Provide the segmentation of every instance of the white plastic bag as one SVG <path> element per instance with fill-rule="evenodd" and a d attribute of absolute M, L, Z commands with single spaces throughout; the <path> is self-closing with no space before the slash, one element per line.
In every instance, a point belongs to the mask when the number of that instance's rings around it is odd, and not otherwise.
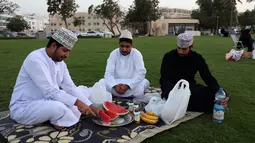
<path fill-rule="evenodd" d="M 90 90 L 91 92 L 90 100 L 94 106 L 101 107 L 105 101 L 109 101 L 112 102 L 112 94 L 107 91 L 106 88 L 98 83 L 95 83 L 93 87 L 92 86 Z"/>
<path fill-rule="evenodd" d="M 236 51 L 238 50 L 233 49 L 232 48 L 230 52 L 226 54 L 226 60 L 232 60 L 239 61 L 241 58 L 244 52 L 244 50 Z"/>
<path fill-rule="evenodd" d="M 135 103 L 136 102 L 140 102 L 149 103 L 151 98 L 154 97 L 161 97 L 159 93 L 147 93 L 143 96 L 140 96 L 133 99 Z"/>
<path fill-rule="evenodd" d="M 145 111 L 148 112 L 153 112 L 158 116 L 160 115 L 161 111 L 163 108 L 166 101 L 160 98 L 161 97 L 154 96 L 152 97 L 151 98 L 149 102 L 145 107 Z"/>
<path fill-rule="evenodd" d="M 252 59 L 255 59 L 255 48 L 252 52 Z"/>
<path fill-rule="evenodd" d="M 170 92 L 167 100 L 161 112 L 160 116 L 163 121 L 167 124 L 170 124 L 179 119 L 180 119 L 185 116 L 187 109 L 191 93 L 189 87 L 189 83 L 185 80 L 181 79 L 183 80 L 178 81 L 178 82 L 175 86 Z"/>

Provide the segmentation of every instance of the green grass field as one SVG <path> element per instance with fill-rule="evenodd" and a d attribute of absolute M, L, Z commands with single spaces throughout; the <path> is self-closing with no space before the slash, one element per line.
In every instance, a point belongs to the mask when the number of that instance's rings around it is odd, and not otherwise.
<path fill-rule="evenodd" d="M 229 109 L 226 114 L 224 123 L 219 125 L 212 121 L 212 115 L 203 115 L 195 119 L 182 124 L 176 128 L 166 131 L 146 140 L 145 143 L 166 142 L 175 142 L 216 143 L 226 143 L 237 142 L 242 143 L 246 142 L 248 143 L 255 142 L 255 95 L 255 65 L 253 60 L 243 60 L 236 62 L 225 61 L 225 53 L 230 51 L 233 45 L 231 38 L 211 37 L 195 37 L 195 50 L 202 54 L 206 60 L 212 73 L 221 85 L 232 95 L 232 99 L 229 105 Z M 82 85 L 91 86 L 101 78 L 103 77 L 108 56 L 110 52 L 118 46 L 118 39 L 81 39 L 72 51 L 68 60 L 66 61 L 71 75 L 74 81 L 78 85 Z M 1 110 L 7 110 L 13 87 L 15 83 L 17 75 L 24 59 L 31 51 L 46 46 L 47 40 L 0 40 L 0 72 L 0 106 Z M 147 70 L 146 78 L 151 81 L 151 86 L 159 87 L 159 73 L 162 57 L 167 52 L 176 47 L 176 37 L 148 37 L 144 38 L 134 38 L 134 46 L 142 52 Z M 198 75 L 197 81 L 202 83 Z"/>

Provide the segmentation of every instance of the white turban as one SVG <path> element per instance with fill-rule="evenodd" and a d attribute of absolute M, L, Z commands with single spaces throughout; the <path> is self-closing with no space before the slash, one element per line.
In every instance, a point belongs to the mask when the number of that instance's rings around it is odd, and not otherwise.
<path fill-rule="evenodd" d="M 177 46 L 180 48 L 186 48 L 190 47 L 193 43 L 193 36 L 187 33 L 182 33 L 178 35 L 177 38 Z"/>
<path fill-rule="evenodd" d="M 77 36 L 71 31 L 67 29 L 63 28 L 61 28 L 57 30 L 52 36 L 52 38 L 62 45 L 66 48 L 70 49 L 70 50 L 72 49 L 74 45 L 78 40 Z"/>

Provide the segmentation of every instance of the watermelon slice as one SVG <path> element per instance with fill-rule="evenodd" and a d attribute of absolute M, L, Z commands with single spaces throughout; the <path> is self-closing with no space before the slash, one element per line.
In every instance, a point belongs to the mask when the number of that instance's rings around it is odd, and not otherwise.
<path fill-rule="evenodd" d="M 111 121 L 116 120 L 114 119 L 118 118 L 118 114 L 115 113 L 109 110 L 105 110 L 105 113 L 109 116 Z"/>
<path fill-rule="evenodd" d="M 115 104 L 108 101 L 105 101 L 103 105 L 105 109 L 115 113 L 119 115 L 125 115 L 129 113 L 129 110 L 126 109 L 120 106 Z"/>
<path fill-rule="evenodd" d="M 110 119 L 111 119 L 104 111 L 100 111 L 99 114 L 100 119 L 103 120 L 106 125 L 110 125 L 111 124 Z"/>

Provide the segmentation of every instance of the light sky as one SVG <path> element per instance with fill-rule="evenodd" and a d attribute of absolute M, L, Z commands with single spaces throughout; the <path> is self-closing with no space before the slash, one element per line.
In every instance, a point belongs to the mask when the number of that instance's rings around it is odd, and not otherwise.
<path fill-rule="evenodd" d="M 48 15 L 47 10 L 47 0 L 9 0 L 16 3 L 20 5 L 20 10 L 16 13 L 23 13 L 21 14 L 28 13 L 35 13 L 39 15 Z M 190 10 L 195 9 L 198 7 L 195 3 L 196 0 L 159 0 L 160 2 L 159 6 L 163 7 L 176 8 L 181 8 L 188 9 Z M 92 4 L 97 5 L 103 2 L 101 1 L 103 0 L 76 0 L 76 3 L 80 6 L 78 10 L 78 12 L 87 12 L 88 7 Z M 241 12 L 242 12 L 248 9 L 250 10 L 254 8 L 255 4 L 255 2 L 249 3 L 244 2 L 247 0 L 242 0 L 243 2 L 243 4 L 238 4 L 237 7 L 238 11 Z M 133 2 L 133 0 L 118 0 L 121 6 L 125 8 L 126 10 Z"/>

